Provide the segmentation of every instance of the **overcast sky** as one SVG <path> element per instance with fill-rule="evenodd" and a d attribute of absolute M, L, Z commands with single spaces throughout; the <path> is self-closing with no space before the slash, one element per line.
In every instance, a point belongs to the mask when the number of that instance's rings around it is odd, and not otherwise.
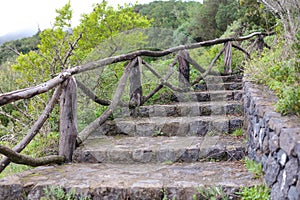
<path fill-rule="evenodd" d="M 40 28 L 44 29 L 52 26 L 53 21 L 56 15 L 55 9 L 60 8 L 68 2 L 68 0 L 1 0 L 0 9 L 0 36 L 13 32 L 21 30 L 34 29 Z M 92 11 L 92 5 L 96 3 L 102 2 L 102 0 L 71 0 L 71 5 L 73 9 L 73 22 L 75 23 L 80 17 L 81 13 L 88 13 Z M 131 3 L 135 4 L 136 0 L 108 0 L 109 4 L 115 6 L 119 4 L 124 6 L 124 3 Z M 154 0 L 138 0 L 138 3 L 142 3 L 142 4 L 150 2 Z"/>

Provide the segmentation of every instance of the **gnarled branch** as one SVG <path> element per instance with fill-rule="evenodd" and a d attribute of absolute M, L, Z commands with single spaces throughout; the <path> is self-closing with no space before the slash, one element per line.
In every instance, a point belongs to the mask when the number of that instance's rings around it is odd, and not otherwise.
<path fill-rule="evenodd" d="M 9 158 L 10 161 L 17 164 L 22 164 L 31 166 L 35 167 L 44 165 L 53 164 L 61 164 L 64 162 L 65 158 L 61 156 L 48 156 L 40 158 L 33 158 L 29 156 L 23 155 L 14 151 L 7 147 L 0 145 L 0 153 L 4 155 Z"/>

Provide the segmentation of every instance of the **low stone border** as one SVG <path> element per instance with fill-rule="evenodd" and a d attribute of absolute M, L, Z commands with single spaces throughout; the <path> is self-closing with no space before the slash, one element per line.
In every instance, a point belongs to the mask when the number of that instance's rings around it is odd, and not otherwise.
<path fill-rule="evenodd" d="M 244 86 L 243 96 L 244 100 L 245 127 L 247 128 L 248 136 L 248 141 L 247 148 L 249 157 L 259 162 L 262 162 L 265 181 L 268 186 L 272 188 L 271 193 L 271 199 L 276 200 L 288 199 L 292 200 L 296 200 L 300 199 L 300 169 L 299 165 L 300 161 L 300 119 L 296 116 L 283 116 L 275 111 L 275 107 L 274 105 L 278 100 L 274 94 L 267 87 L 254 84 L 244 78 L 243 82 Z"/>

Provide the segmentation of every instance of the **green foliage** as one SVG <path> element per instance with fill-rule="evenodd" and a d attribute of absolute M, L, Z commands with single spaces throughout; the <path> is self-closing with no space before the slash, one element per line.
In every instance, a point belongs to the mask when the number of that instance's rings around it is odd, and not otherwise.
<path fill-rule="evenodd" d="M 31 169 L 33 168 L 29 166 L 22 165 L 11 163 L 8 167 L 7 166 L 3 172 L 2 173 L 1 171 L 0 178 L 2 178 L 18 173 Z"/>
<path fill-rule="evenodd" d="M 78 200 L 76 199 L 83 200 L 89 200 L 92 198 L 89 196 L 85 197 L 80 195 L 77 195 L 75 189 L 72 188 L 69 192 L 65 191 L 62 187 L 58 186 L 50 186 L 45 188 L 44 189 L 44 196 L 40 198 L 42 199 L 40 200 Z"/>
<path fill-rule="evenodd" d="M 248 171 L 254 174 L 254 178 L 262 178 L 263 176 L 262 168 L 262 164 L 261 163 L 257 163 L 253 160 L 252 160 L 247 157 L 246 157 L 245 161 L 246 167 Z"/>
<path fill-rule="evenodd" d="M 248 30 L 253 31 L 251 30 L 260 31 L 271 31 L 276 24 L 276 19 L 274 15 L 267 9 L 258 1 L 254 0 L 241 0 L 240 3 L 240 7 L 241 5 L 239 12 L 240 12 L 240 16 L 241 24 L 242 24 L 241 28 L 244 32 Z"/>
<path fill-rule="evenodd" d="M 24 149 L 22 153 L 35 157 L 41 157 L 51 155 L 57 155 L 58 153 L 58 145 L 59 133 L 57 132 L 51 132 L 45 135 L 40 134 L 35 137 L 28 146 Z"/>
<path fill-rule="evenodd" d="M 241 200 L 269 200 L 270 198 L 270 192 L 271 192 L 270 188 L 265 185 L 256 185 L 252 187 L 246 187 L 242 188 L 242 191 L 237 193 L 237 194 L 241 196 Z"/>
<path fill-rule="evenodd" d="M 243 136 L 243 129 L 242 128 L 238 129 L 234 130 L 234 132 L 230 135 L 238 137 Z"/>
<path fill-rule="evenodd" d="M 240 196 L 242 200 L 269 200 L 270 198 L 270 192 L 271 192 L 270 188 L 265 185 L 266 184 L 262 184 L 260 185 L 256 185 L 252 187 L 243 187 L 240 192 L 236 192 L 238 193 L 236 194 Z M 249 172 L 253 173 L 255 177 L 253 178 L 263 178 L 262 165 L 261 163 L 257 163 L 253 160 L 252 160 L 247 157 L 246 157 L 245 161 L 246 167 Z"/>
<path fill-rule="evenodd" d="M 39 32 L 38 33 L 31 37 L 21 39 L 7 42 L 1 45 L 0 48 L 0 65 L 3 64 L 7 61 L 13 62 L 12 61 L 17 57 L 17 53 L 20 53 L 25 54 L 30 52 L 31 51 L 37 50 L 37 46 L 40 41 Z"/>
<path fill-rule="evenodd" d="M 276 110 L 284 115 L 289 114 L 300 114 L 300 76 L 299 58 L 296 57 L 299 53 L 300 49 L 295 43 L 291 48 L 289 44 L 285 44 L 284 40 L 280 40 L 276 46 L 270 50 L 266 50 L 259 56 L 254 57 L 252 61 L 248 62 L 245 68 L 246 69 L 246 73 L 250 75 L 252 80 L 260 84 L 264 84 L 274 91 L 277 96 L 279 100 L 276 104 Z"/>
<path fill-rule="evenodd" d="M 217 200 L 221 199 L 224 200 L 228 200 L 229 198 L 228 194 L 227 194 L 223 191 L 222 187 L 215 187 L 209 186 L 211 187 L 201 187 L 197 189 L 197 194 L 193 195 L 193 200 L 201 199 L 206 200 Z"/>

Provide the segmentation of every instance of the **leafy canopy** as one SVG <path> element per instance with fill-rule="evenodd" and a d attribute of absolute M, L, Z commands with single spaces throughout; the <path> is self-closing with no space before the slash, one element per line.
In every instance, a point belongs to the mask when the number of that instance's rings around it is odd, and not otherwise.
<path fill-rule="evenodd" d="M 101 3 L 94 5 L 94 9 L 91 13 L 83 15 L 78 26 L 72 29 L 71 25 L 72 15 L 72 11 L 70 2 L 61 8 L 56 10 L 57 14 L 53 28 L 44 30 L 40 34 L 41 41 L 38 47 L 38 51 L 33 51 L 26 54 L 22 54 L 17 58 L 17 62 L 12 68 L 23 75 L 22 79 L 16 80 L 20 87 L 36 84 L 49 79 L 61 71 L 70 67 L 73 66 L 82 64 L 90 53 L 100 44 L 105 40 L 112 38 L 122 32 L 138 28 L 143 28 L 149 26 L 150 22 L 147 18 L 142 16 L 137 13 L 133 12 L 133 7 L 126 5 L 117 9 L 108 6 L 106 0 Z M 138 37 L 134 39 L 138 42 Z"/>

